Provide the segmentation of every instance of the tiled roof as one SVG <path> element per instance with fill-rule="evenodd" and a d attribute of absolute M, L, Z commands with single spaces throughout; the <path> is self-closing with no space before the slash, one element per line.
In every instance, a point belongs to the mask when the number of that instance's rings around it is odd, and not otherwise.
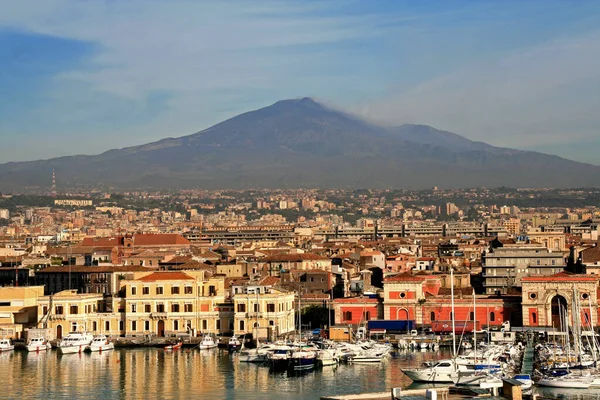
<path fill-rule="evenodd" d="M 151 274 L 143 277 L 139 279 L 140 281 L 147 282 L 161 281 L 184 280 L 195 280 L 192 277 L 182 272 L 155 272 Z"/>
<path fill-rule="evenodd" d="M 551 275 L 545 275 L 527 277 L 523 277 L 522 280 L 524 282 L 552 281 L 587 281 L 594 282 L 598 281 L 598 277 L 590 275 L 582 274 L 575 274 L 564 271 Z"/>
<path fill-rule="evenodd" d="M 259 282 L 260 285 L 269 286 L 274 286 L 278 284 L 281 278 L 273 276 L 268 276 L 270 277 L 266 277 Z"/>
<path fill-rule="evenodd" d="M 424 277 L 416 276 L 406 272 L 387 277 L 384 278 L 384 282 L 421 282 L 425 280 L 425 278 Z"/>
<path fill-rule="evenodd" d="M 267 262 L 296 262 L 316 260 L 329 260 L 329 258 L 315 254 L 311 253 L 301 253 L 297 254 L 279 254 L 273 255 L 260 259 L 260 261 Z"/>
<path fill-rule="evenodd" d="M 581 251 L 580 253 L 582 260 L 583 263 L 594 263 L 598 261 L 600 261 L 600 246 L 595 246 L 588 248 Z"/>
<path fill-rule="evenodd" d="M 69 273 L 69 271 L 72 273 L 110 273 L 133 272 L 145 272 L 154 270 L 154 268 L 150 268 L 141 266 L 84 266 L 79 265 L 75 266 L 51 266 L 37 271 L 36 274 L 59 273 Z"/>

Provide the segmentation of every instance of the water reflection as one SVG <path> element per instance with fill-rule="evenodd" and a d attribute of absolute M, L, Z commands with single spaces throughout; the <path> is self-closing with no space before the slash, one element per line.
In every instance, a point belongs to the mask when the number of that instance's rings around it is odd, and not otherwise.
<path fill-rule="evenodd" d="M 416 366 L 427 360 L 443 358 L 448 354 L 429 352 L 406 352 L 396 353 L 393 358 L 379 364 L 341 365 L 337 368 L 327 367 L 319 371 L 311 371 L 298 376 L 270 372 L 268 368 L 253 364 L 240 363 L 235 356 L 220 350 L 189 350 L 166 352 L 161 349 L 128 349 L 99 353 L 62 355 L 55 351 L 32 353 L 17 351 L 0 355 L 0 367 L 8 384 L 4 394 L 11 398 L 24 398 L 33 399 L 65 397 L 82 399 L 143 398 L 147 399 L 202 398 L 227 399 L 303 399 L 342 393 L 356 393 L 372 391 L 386 391 L 393 386 L 407 386 L 410 382 L 399 368 L 410 366 Z"/>

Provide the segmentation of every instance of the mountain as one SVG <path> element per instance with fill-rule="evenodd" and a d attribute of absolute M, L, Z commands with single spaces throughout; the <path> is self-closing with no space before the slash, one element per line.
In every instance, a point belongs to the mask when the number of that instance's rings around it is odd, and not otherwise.
<path fill-rule="evenodd" d="M 50 187 L 52 169 L 56 170 L 60 187 L 103 184 L 126 188 L 243 188 L 328 187 L 401 188 L 501 186 L 520 187 L 571 187 L 600 186 L 600 167 L 540 153 L 496 147 L 424 125 L 406 125 L 390 128 L 378 126 L 320 104 L 309 98 L 280 101 L 270 106 L 234 117 L 195 134 L 176 138 L 168 138 L 144 145 L 112 150 L 93 156 L 82 155 L 27 162 L 0 163 L 0 190 L 13 190 L 27 186 Z"/>

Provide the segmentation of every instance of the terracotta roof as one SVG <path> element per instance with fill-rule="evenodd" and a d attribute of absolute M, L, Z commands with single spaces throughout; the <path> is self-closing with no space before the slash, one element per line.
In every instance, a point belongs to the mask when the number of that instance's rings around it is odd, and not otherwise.
<path fill-rule="evenodd" d="M 551 275 L 545 275 L 527 277 L 523 277 L 522 281 L 532 282 L 545 281 L 587 281 L 594 282 L 599 281 L 597 277 L 591 275 L 581 274 L 575 274 L 568 272 L 564 271 Z"/>
<path fill-rule="evenodd" d="M 137 246 L 143 246 L 166 245 L 189 245 L 190 241 L 179 234 L 135 234 L 134 237 L 134 244 Z"/>
<path fill-rule="evenodd" d="M 77 266 L 51 266 L 37 271 L 36 274 L 57 273 L 69 273 L 70 270 L 72 274 L 73 273 L 109 273 L 132 272 L 152 271 L 155 269 L 141 266 L 83 266 L 79 265 Z"/>
<path fill-rule="evenodd" d="M 300 253 L 298 254 L 277 254 L 266 257 L 260 259 L 260 261 L 265 262 L 297 262 L 315 260 L 329 260 L 329 257 L 320 256 L 316 254 L 310 253 Z"/>
<path fill-rule="evenodd" d="M 418 276 L 413 275 L 407 272 L 404 272 L 399 274 L 387 277 L 384 278 L 384 282 L 421 282 L 426 280 L 426 278 Z"/>
<path fill-rule="evenodd" d="M 580 253 L 582 260 L 583 263 L 594 263 L 600 261 L 600 246 L 594 246 L 589 248 L 588 248 L 581 251 Z"/>
<path fill-rule="evenodd" d="M 274 286 L 278 284 L 281 278 L 273 276 L 268 276 L 270 277 L 266 277 L 259 282 L 260 285 L 269 286 Z"/>
<path fill-rule="evenodd" d="M 192 277 L 182 272 L 155 272 L 151 274 L 143 277 L 139 279 L 139 281 L 148 282 L 160 281 L 167 280 L 171 281 L 172 280 L 195 280 Z"/>

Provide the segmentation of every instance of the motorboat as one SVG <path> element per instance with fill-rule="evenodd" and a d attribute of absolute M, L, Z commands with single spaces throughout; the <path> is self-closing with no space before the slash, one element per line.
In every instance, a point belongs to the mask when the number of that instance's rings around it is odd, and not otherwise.
<path fill-rule="evenodd" d="M 36 352 L 50 350 L 52 347 L 49 341 L 48 341 L 43 337 L 36 337 L 29 339 L 28 344 L 27 342 L 26 349 L 30 352 Z"/>
<path fill-rule="evenodd" d="M 293 352 L 289 360 L 289 368 L 296 371 L 303 370 L 309 370 L 314 368 L 316 364 L 316 356 L 317 356 L 315 351 L 305 350 L 300 349 Z"/>
<path fill-rule="evenodd" d="M 410 369 L 402 369 L 403 373 L 416 382 L 420 382 L 453 383 L 452 374 L 457 372 L 459 370 L 467 370 L 466 366 L 456 364 L 454 360 L 450 359 L 446 360 L 442 360 L 435 362 L 428 362 L 424 363 L 422 368 Z"/>
<path fill-rule="evenodd" d="M 66 354 L 81 353 L 92 343 L 93 339 L 93 335 L 85 332 L 71 332 L 65 337 L 60 341 L 58 346 L 59 350 L 62 354 Z"/>
<path fill-rule="evenodd" d="M 14 346 L 10 339 L 0 339 L 0 352 L 3 352 L 10 351 L 14 350 Z"/>
<path fill-rule="evenodd" d="M 578 375 L 569 374 L 561 376 L 546 376 L 537 381 L 537 386 L 552 387 L 556 388 L 579 389 L 588 389 L 591 385 L 594 378 L 590 375 Z"/>
<path fill-rule="evenodd" d="M 212 336 L 208 335 L 204 335 L 198 347 L 202 350 L 203 349 L 209 349 L 216 348 L 218 345 L 215 341 Z"/>
<path fill-rule="evenodd" d="M 93 339 L 91 343 L 88 347 L 89 350 L 93 352 L 100 351 L 100 352 L 105 351 L 113 350 L 114 348 L 114 343 L 110 342 L 108 338 L 104 335 L 98 335 L 93 338 Z"/>
<path fill-rule="evenodd" d="M 239 338 L 237 336 L 233 336 L 229 339 L 227 347 L 229 351 L 234 351 L 238 350 L 241 346 L 241 342 Z"/>
<path fill-rule="evenodd" d="M 324 350 L 320 350 L 317 355 L 317 359 L 321 366 L 333 366 L 338 364 L 339 362 L 339 358 L 336 353 L 336 352 L 330 349 L 326 349 Z"/>
<path fill-rule="evenodd" d="M 273 351 L 269 352 L 267 357 L 269 362 L 269 367 L 275 371 L 279 371 L 287 369 L 292 352 L 293 348 L 285 345 L 275 347 Z"/>
<path fill-rule="evenodd" d="M 178 350 L 182 348 L 182 342 L 177 342 L 177 343 L 165 346 L 164 349 L 166 351 L 174 351 Z"/>
<path fill-rule="evenodd" d="M 382 354 L 370 352 L 368 351 L 363 351 L 351 357 L 351 361 L 354 363 L 377 363 L 381 362 L 384 357 Z"/>

